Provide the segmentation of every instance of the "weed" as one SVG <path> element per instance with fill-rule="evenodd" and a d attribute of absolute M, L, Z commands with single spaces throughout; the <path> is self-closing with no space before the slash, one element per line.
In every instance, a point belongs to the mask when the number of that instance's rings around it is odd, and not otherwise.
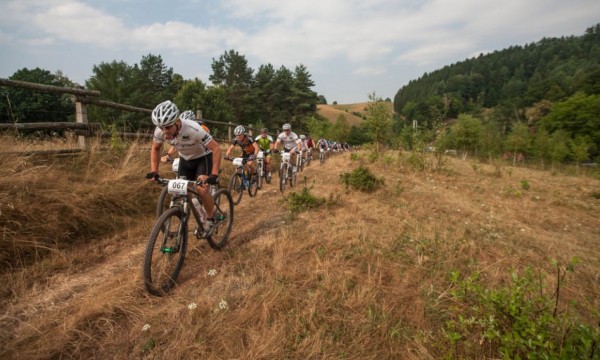
<path fill-rule="evenodd" d="M 587 326 L 569 313 L 568 308 L 559 310 L 559 294 L 566 274 L 573 271 L 578 260 L 574 258 L 570 263 L 563 267 L 554 262 L 557 273 L 556 285 L 551 287 L 546 286 L 546 274 L 534 272 L 529 266 L 522 273 L 512 270 L 510 274 L 510 282 L 504 287 L 493 289 L 477 273 L 462 279 L 458 272 L 452 272 L 450 281 L 455 286 L 450 295 L 454 304 L 450 310 L 451 317 L 446 323 L 444 334 L 450 345 L 448 358 L 478 358 L 485 357 L 514 359 L 523 358 L 531 358 L 532 353 L 537 355 L 532 358 L 564 359 L 585 358 L 593 358 L 600 339 L 600 328 Z"/>
<path fill-rule="evenodd" d="M 344 173 L 340 174 L 340 179 L 347 187 L 351 187 L 358 190 L 365 192 L 371 192 L 376 191 L 378 187 L 384 183 L 383 179 L 375 177 L 371 171 L 366 167 L 361 165 L 351 173 Z"/>
<path fill-rule="evenodd" d="M 325 203 L 325 199 L 315 197 L 314 195 L 310 194 L 310 188 L 304 187 L 301 193 L 291 192 L 288 197 L 284 199 L 288 202 L 289 210 L 293 213 L 295 213 L 309 210 L 310 209 L 316 208 Z"/>
<path fill-rule="evenodd" d="M 530 189 L 530 185 L 528 181 L 526 180 L 521 180 L 521 188 L 524 190 L 528 190 Z"/>

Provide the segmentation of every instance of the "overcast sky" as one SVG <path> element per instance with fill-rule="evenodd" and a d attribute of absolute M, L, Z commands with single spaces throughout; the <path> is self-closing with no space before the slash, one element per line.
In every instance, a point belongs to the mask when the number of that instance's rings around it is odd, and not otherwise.
<path fill-rule="evenodd" d="M 585 29 L 600 22 L 600 0 L 268 0 L 0 0 L 0 77 L 7 78 L 22 68 L 34 69 L 38 67 L 54 73 L 59 69 L 71 80 L 83 85 L 93 74 L 93 66 L 104 62 L 123 61 L 133 66 L 146 54 L 160 55 L 166 65 L 187 79 L 198 78 L 208 84 L 212 61 L 231 48 L 247 58 L 249 66 L 256 71 L 260 65 L 271 63 L 276 69 L 283 65 L 292 72 L 299 63 L 305 65 L 316 85 L 313 89 L 330 103 L 336 101 L 341 104 L 368 101 L 368 95 L 374 92 L 379 97 L 392 99 L 400 88 L 423 74 L 483 53 L 535 42 L 544 37 L 579 36 L 584 34 Z"/>

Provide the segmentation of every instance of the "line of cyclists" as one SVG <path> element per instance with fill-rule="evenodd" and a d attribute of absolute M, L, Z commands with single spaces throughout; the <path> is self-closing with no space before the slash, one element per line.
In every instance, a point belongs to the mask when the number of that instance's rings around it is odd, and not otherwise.
<path fill-rule="evenodd" d="M 173 160 L 174 155 L 178 152 L 180 159 L 178 176 L 184 176 L 188 179 L 203 180 L 210 184 L 218 184 L 218 178 L 221 165 L 222 152 L 219 144 L 211 135 L 208 127 L 201 121 L 196 120 L 192 111 L 188 110 L 180 113 L 176 105 L 168 100 L 157 105 L 152 113 L 152 121 L 156 127 L 153 136 L 151 151 L 150 172 L 147 177 L 152 180 L 158 176 L 159 163 Z M 269 135 L 267 129 L 262 129 L 259 135 L 253 138 L 241 124 L 234 129 L 234 137 L 223 157 L 229 159 L 237 145 L 242 151 L 242 157 L 245 161 L 245 167 L 251 179 L 256 173 L 256 159 L 259 152 L 263 152 L 265 168 L 269 181 L 274 170 L 272 164 L 272 154 L 281 151 L 290 153 L 295 173 L 303 169 L 302 163 L 295 161 L 299 153 L 304 164 L 312 158 L 314 152 L 324 153 L 323 159 L 334 153 L 350 150 L 349 144 L 343 144 L 321 138 L 315 141 L 309 136 L 299 135 L 292 131 L 290 123 L 282 125 L 282 132 L 277 135 L 276 139 Z M 204 187 L 196 188 L 208 208 L 212 209 L 212 200 Z M 161 149 L 165 142 L 172 145 L 165 155 L 161 155 Z M 210 209 L 208 215 L 209 222 L 213 220 Z"/>

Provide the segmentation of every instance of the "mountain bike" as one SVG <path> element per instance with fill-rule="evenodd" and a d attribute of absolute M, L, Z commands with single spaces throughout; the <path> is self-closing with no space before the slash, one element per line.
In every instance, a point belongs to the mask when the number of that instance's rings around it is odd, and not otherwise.
<path fill-rule="evenodd" d="M 206 212 L 195 186 L 207 185 L 204 181 L 190 181 L 183 178 L 173 179 L 164 179 L 156 176 L 155 181 L 159 184 L 167 188 L 168 194 L 171 195 L 169 206 L 157 219 L 150 234 L 146 247 L 143 269 L 143 274 L 145 286 L 148 292 L 157 296 L 163 296 L 174 286 L 183 265 L 187 248 L 188 230 L 191 214 L 197 222 L 197 228 L 194 233 L 198 239 L 206 239 L 211 248 L 217 250 L 222 249 L 227 243 L 232 229 L 234 216 L 234 207 L 232 197 L 227 189 L 218 189 L 213 196 L 214 202 L 214 225 L 209 228 L 205 227 L 205 220 Z"/>
<path fill-rule="evenodd" d="M 301 150 L 303 151 L 298 152 L 296 158 L 296 166 L 297 172 L 299 172 L 303 171 L 305 162 L 304 157 L 303 158 L 305 150 Z"/>
<path fill-rule="evenodd" d="M 260 151 L 257 155 L 257 168 L 256 172 L 257 176 L 257 185 L 258 189 L 262 188 L 263 181 L 267 183 L 271 183 L 271 174 L 267 172 L 266 167 L 265 156 L 268 155 L 268 151 Z"/>
<path fill-rule="evenodd" d="M 321 166 L 325 161 L 325 150 L 322 148 L 320 148 L 320 149 L 319 157 L 320 161 Z"/>
<path fill-rule="evenodd" d="M 297 178 L 296 172 L 293 171 L 293 167 L 290 160 L 291 154 L 288 152 L 281 152 L 281 160 L 279 168 L 279 179 L 280 191 L 284 192 L 288 182 L 289 181 L 290 188 L 294 186 L 296 182 L 296 176 Z M 297 153 L 297 158 L 300 157 Z"/>
<path fill-rule="evenodd" d="M 243 193 L 247 189 L 250 197 L 255 197 L 258 189 L 257 175 L 249 175 L 244 169 L 244 164 L 252 160 L 240 158 L 232 158 L 226 157 L 223 159 L 231 161 L 236 168 L 230 179 L 228 189 L 232 196 L 235 206 L 240 203 Z"/>

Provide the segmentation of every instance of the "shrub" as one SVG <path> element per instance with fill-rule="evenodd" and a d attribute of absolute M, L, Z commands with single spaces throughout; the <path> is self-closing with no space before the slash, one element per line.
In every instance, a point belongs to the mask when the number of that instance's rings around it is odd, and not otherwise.
<path fill-rule="evenodd" d="M 318 207 L 324 203 L 325 203 L 325 199 L 315 197 L 314 195 L 310 194 L 310 190 L 308 187 L 304 187 L 301 193 L 292 192 L 285 199 L 288 203 L 290 211 L 294 213 L 305 211 L 314 208 Z"/>
<path fill-rule="evenodd" d="M 351 187 L 358 190 L 365 192 L 372 192 L 378 189 L 378 187 L 384 183 L 383 179 L 379 179 L 373 175 L 371 171 L 367 168 L 361 165 L 351 173 L 344 173 L 340 174 L 340 179 L 347 187 Z"/>
<path fill-rule="evenodd" d="M 567 272 L 573 271 L 577 259 L 575 259 L 563 270 L 555 263 L 558 275 L 555 286 L 546 287 L 544 274 L 534 272 L 530 267 L 521 273 L 511 271 L 510 281 L 507 286 L 494 289 L 476 274 L 461 280 L 458 272 L 451 273 L 451 281 L 455 286 L 451 293 L 453 305 L 450 309 L 451 317 L 446 323 L 444 334 L 452 346 L 448 349 L 450 358 L 477 358 L 486 357 L 512 359 L 539 358 L 548 359 L 570 359 L 593 358 L 598 355 L 598 346 L 600 342 L 600 328 L 587 326 L 565 309 L 559 309 L 559 297 L 561 284 Z"/>

